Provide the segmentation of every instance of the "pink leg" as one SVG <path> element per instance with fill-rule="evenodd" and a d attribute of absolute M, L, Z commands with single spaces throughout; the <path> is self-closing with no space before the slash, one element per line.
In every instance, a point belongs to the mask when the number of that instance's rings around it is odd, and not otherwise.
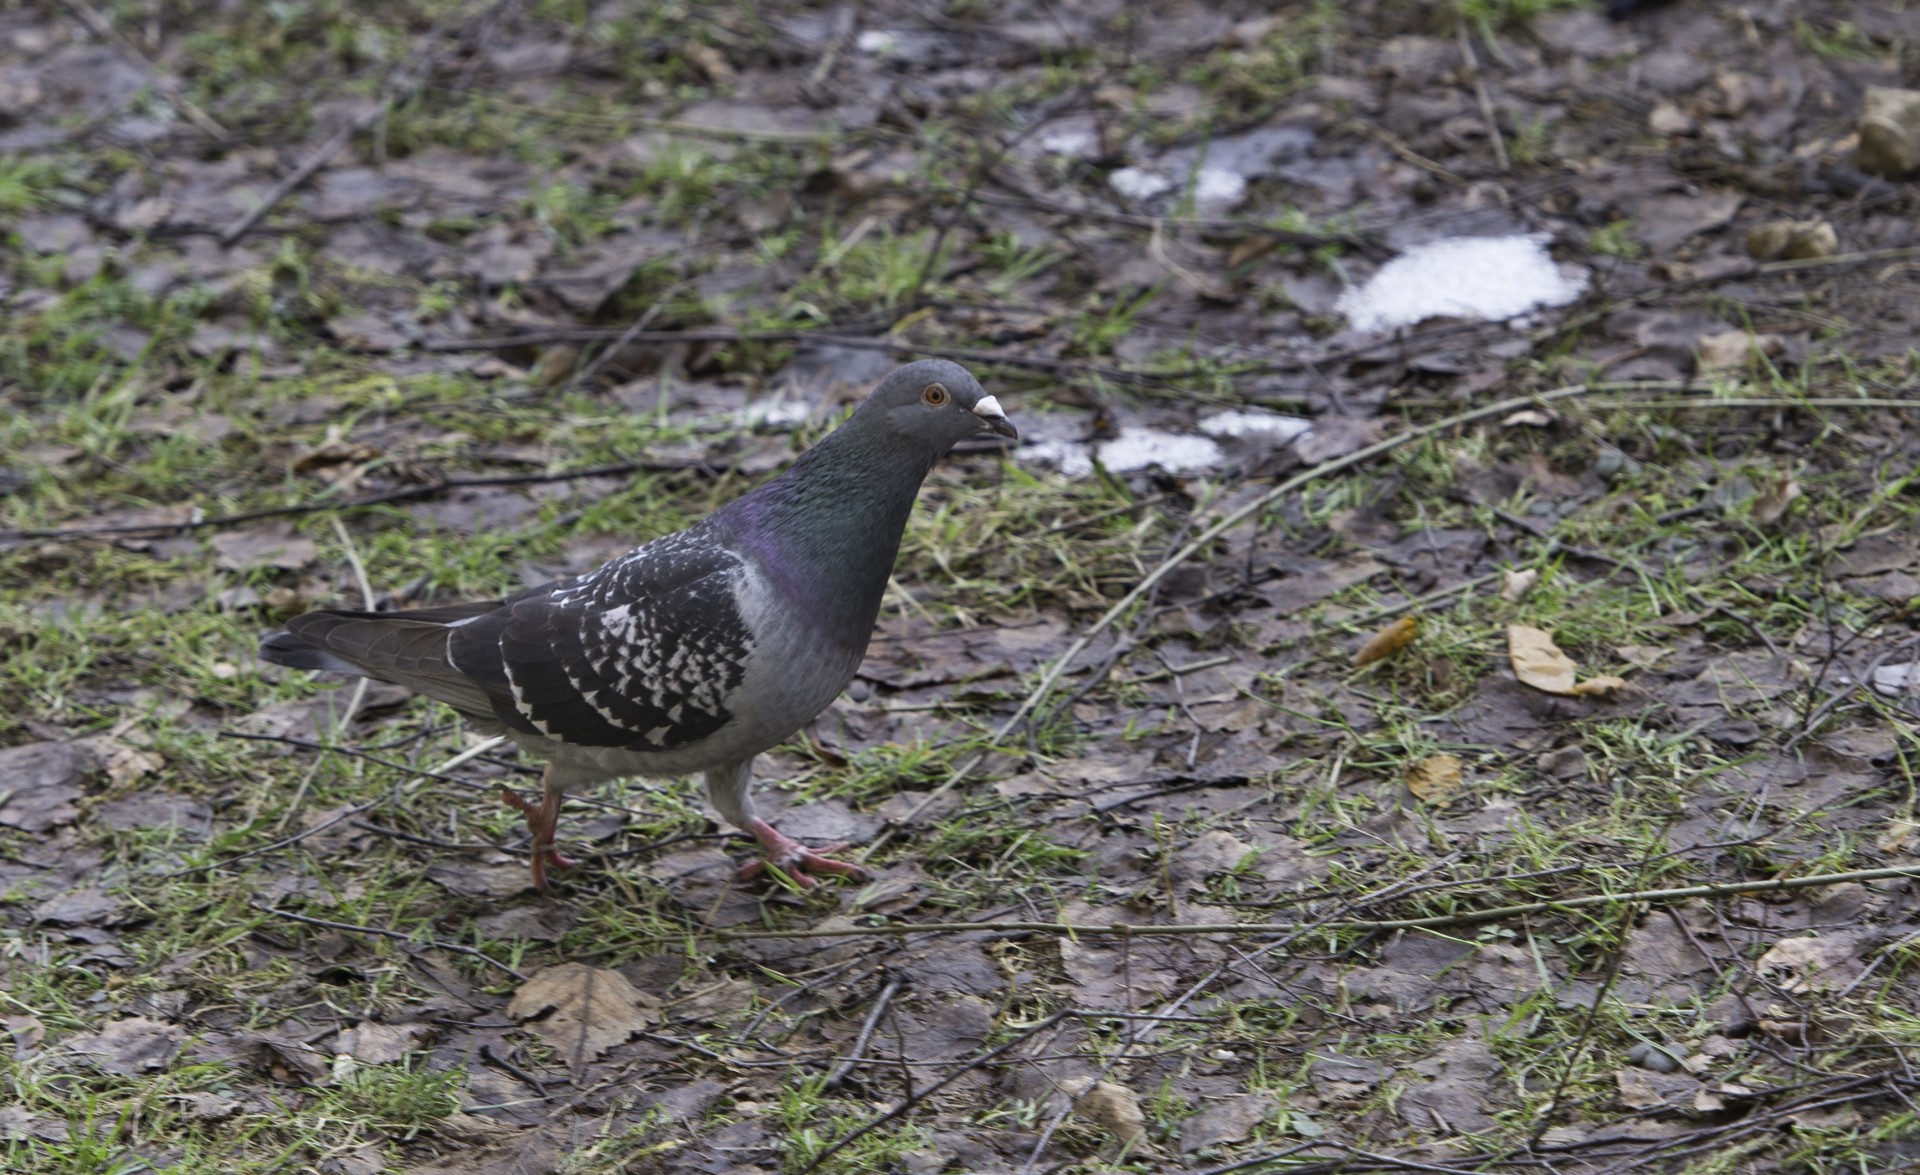
<path fill-rule="evenodd" d="M 859 882 L 869 879 L 872 874 L 862 866 L 833 859 L 823 854 L 838 852 L 848 847 L 846 843 L 833 844 L 816 851 L 781 833 L 765 821 L 756 819 L 748 828 L 765 850 L 765 860 L 750 862 L 739 871 L 743 880 L 758 876 L 770 865 L 779 869 L 803 888 L 812 888 L 818 882 L 811 874 L 838 874 Z"/>
<path fill-rule="evenodd" d="M 542 779 L 543 795 L 538 803 L 529 800 L 512 791 L 503 789 L 501 794 L 504 802 L 523 813 L 532 838 L 531 869 L 535 887 L 542 895 L 548 892 L 545 869 L 549 863 L 559 869 L 573 869 L 577 863 L 559 852 L 555 844 L 559 810 L 563 796 L 562 791 L 552 785 L 550 766 Z"/>

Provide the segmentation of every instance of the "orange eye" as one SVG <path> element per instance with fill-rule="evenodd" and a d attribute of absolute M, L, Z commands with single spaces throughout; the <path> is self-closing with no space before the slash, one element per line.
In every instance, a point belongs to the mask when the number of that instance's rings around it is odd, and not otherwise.
<path fill-rule="evenodd" d="M 934 383 L 928 385 L 923 391 L 923 402 L 932 407 L 939 407 L 945 405 L 949 399 L 949 392 L 942 384 Z"/>

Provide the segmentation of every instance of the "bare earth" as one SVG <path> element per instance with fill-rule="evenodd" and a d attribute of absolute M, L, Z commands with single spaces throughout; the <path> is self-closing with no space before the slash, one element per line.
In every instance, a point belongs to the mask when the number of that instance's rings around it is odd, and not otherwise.
<path fill-rule="evenodd" d="M 8 1172 L 689 1172 L 1866 1172 L 1920 1164 L 1920 813 L 1920 481 L 1920 189 L 1861 170 L 1853 136 L 1868 86 L 1920 88 L 1920 15 L 1901 3 L 1679 0 L 1612 24 L 1591 4 L 830 3 L 70 2 L 0 6 L 0 835 L 0 1168 Z M 523 826 L 496 796 L 534 776 L 422 698 L 261 666 L 258 635 L 310 606 L 429 604 L 569 574 L 687 523 L 783 466 L 893 363 L 926 354 L 967 362 L 1022 425 L 1023 447 L 966 446 L 928 482 L 862 677 L 827 714 L 761 765 L 762 794 L 784 832 L 866 854 L 879 879 L 812 891 L 732 878 L 751 846 L 719 829 L 692 782 L 613 784 L 571 799 L 560 832 L 582 864 L 544 901 L 530 891 Z M 1453 316 L 1357 330 L 1338 299 L 1423 243 L 1531 235 L 1565 303 L 1508 323 Z M 1496 284 L 1497 274 L 1443 271 L 1416 286 Z"/>

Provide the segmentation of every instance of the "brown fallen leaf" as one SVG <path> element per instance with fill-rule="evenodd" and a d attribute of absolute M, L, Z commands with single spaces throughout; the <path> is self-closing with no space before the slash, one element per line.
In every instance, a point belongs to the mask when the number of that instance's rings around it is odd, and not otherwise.
<path fill-rule="evenodd" d="M 637 989 L 617 971 L 572 962 L 540 970 L 518 989 L 507 1007 L 508 1013 L 544 1038 L 578 1073 L 592 1060 L 656 1022 L 660 1000 Z"/>
<path fill-rule="evenodd" d="M 386 1064 L 402 1060 L 414 1049 L 425 1032 L 423 1025 L 413 1023 L 393 1025 L 365 1021 L 341 1031 L 336 1038 L 335 1052 L 348 1055 L 363 1064 Z"/>
<path fill-rule="evenodd" d="M 1808 994 L 1823 987 L 1836 988 L 1843 985 L 1862 971 L 1861 944 L 1857 935 L 1838 933 L 1830 937 L 1797 937 L 1778 940 L 1754 965 L 1757 972 L 1772 979 L 1784 990 L 1793 994 Z"/>
<path fill-rule="evenodd" d="M 1540 571 L 1534 567 L 1520 570 L 1504 570 L 1502 575 L 1501 600 L 1511 604 L 1517 604 L 1528 595 L 1540 580 Z"/>
<path fill-rule="evenodd" d="M 1563 696 L 1578 696 L 1609 693 L 1624 687 L 1628 683 L 1616 676 L 1600 675 L 1583 682 L 1576 682 L 1577 668 L 1575 662 L 1557 647 L 1548 631 L 1511 623 L 1508 627 L 1509 653 L 1516 675 L 1521 682 L 1541 691 Z"/>
<path fill-rule="evenodd" d="M 82 784 L 103 767 L 94 751 L 83 743 L 48 741 L 0 749 L 0 824 L 38 834 L 51 828 L 72 823 L 78 816 L 77 801 L 85 794 Z"/>
<path fill-rule="evenodd" d="M 99 1032 L 70 1037 L 59 1046 L 64 1053 L 112 1075 L 127 1077 L 154 1072 L 166 1067 L 185 1045 L 187 1030 L 173 1024 L 139 1016 L 109 1022 Z"/>
<path fill-rule="evenodd" d="M 1745 368 L 1757 360 L 1776 358 L 1785 353 L 1785 340 L 1777 334 L 1752 334 L 1746 331 L 1736 330 L 1701 336 L 1696 347 L 1699 370 L 1703 372 L 1721 371 Z"/>
<path fill-rule="evenodd" d="M 1789 475 L 1784 475 L 1779 481 L 1754 497 L 1751 507 L 1751 519 L 1758 526 L 1767 527 L 1779 522 L 1787 513 L 1795 499 L 1801 496 L 1802 490 L 1798 483 Z"/>
<path fill-rule="evenodd" d="M 289 523 L 277 522 L 246 530 L 223 532 L 212 537 L 210 543 L 216 553 L 218 565 L 225 569 L 242 572 L 263 567 L 296 571 L 318 557 L 318 548 L 313 540 L 296 534 Z"/>
<path fill-rule="evenodd" d="M 1463 780 L 1462 760 L 1452 754 L 1436 754 L 1409 765 L 1405 778 L 1410 792 L 1420 801 L 1437 804 L 1443 803 L 1459 791 Z"/>
<path fill-rule="evenodd" d="M 1061 1082 L 1062 1091 L 1077 1099 L 1074 1104 L 1075 1112 L 1111 1133 L 1120 1142 L 1123 1154 L 1145 1140 L 1145 1117 L 1137 1096 L 1124 1085 L 1082 1077 Z"/>
<path fill-rule="evenodd" d="M 1670 648 L 1649 645 L 1630 644 L 1615 646 L 1615 654 L 1621 660 L 1638 668 L 1652 668 L 1671 653 Z"/>
<path fill-rule="evenodd" d="M 1356 669 L 1394 655 L 1410 644 L 1418 635 L 1419 623 L 1416 617 L 1404 616 L 1371 635 L 1354 654 L 1352 662 Z"/>

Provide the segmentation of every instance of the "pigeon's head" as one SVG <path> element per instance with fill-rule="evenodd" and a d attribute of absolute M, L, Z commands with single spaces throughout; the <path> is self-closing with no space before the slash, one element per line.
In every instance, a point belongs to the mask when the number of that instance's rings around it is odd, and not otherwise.
<path fill-rule="evenodd" d="M 934 359 L 915 362 L 897 369 L 879 385 L 861 411 L 882 415 L 891 430 L 934 444 L 942 453 L 961 440 L 985 430 L 1015 439 L 1018 433 L 995 398 L 987 393 L 965 368 L 951 361 Z"/>

